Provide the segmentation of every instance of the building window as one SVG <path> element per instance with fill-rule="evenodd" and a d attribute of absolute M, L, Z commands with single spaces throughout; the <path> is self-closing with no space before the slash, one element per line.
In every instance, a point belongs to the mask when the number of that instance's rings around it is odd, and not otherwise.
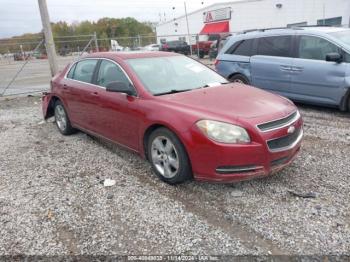
<path fill-rule="evenodd" d="M 341 25 L 342 23 L 342 17 L 336 17 L 334 18 L 320 19 L 317 21 L 317 25 L 319 25 L 334 26 Z"/>
<path fill-rule="evenodd" d="M 179 37 L 179 41 L 185 42 L 186 41 L 186 37 Z"/>
<path fill-rule="evenodd" d="M 308 26 L 307 25 L 309 24 L 306 22 L 301 22 L 297 23 L 287 24 L 287 28 L 298 27 Z"/>

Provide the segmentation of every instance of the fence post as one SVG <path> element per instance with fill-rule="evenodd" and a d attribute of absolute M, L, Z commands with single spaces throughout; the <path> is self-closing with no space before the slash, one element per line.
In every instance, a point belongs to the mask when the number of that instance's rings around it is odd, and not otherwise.
<path fill-rule="evenodd" d="M 98 44 L 97 35 L 95 31 L 94 34 L 94 38 L 95 44 L 96 52 L 99 52 L 99 48 Z"/>
<path fill-rule="evenodd" d="M 138 33 L 138 37 L 139 47 L 143 46 L 141 44 L 141 37 Z"/>

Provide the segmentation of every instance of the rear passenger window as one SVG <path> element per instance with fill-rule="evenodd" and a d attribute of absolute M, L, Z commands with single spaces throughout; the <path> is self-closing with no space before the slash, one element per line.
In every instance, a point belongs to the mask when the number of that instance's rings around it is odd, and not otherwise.
<path fill-rule="evenodd" d="M 233 53 L 235 50 L 243 41 L 240 41 L 236 42 L 224 53 L 229 54 L 233 54 Z"/>
<path fill-rule="evenodd" d="M 253 45 L 254 39 L 247 39 L 249 40 L 245 40 L 239 41 L 233 44 L 226 52 L 226 54 L 231 54 L 243 56 L 250 56 L 254 55 L 253 52 Z"/>
<path fill-rule="evenodd" d="M 91 83 L 95 67 L 97 63 L 97 60 L 93 59 L 88 59 L 81 61 L 76 64 L 74 72 L 73 79 L 76 80 L 84 82 Z"/>
<path fill-rule="evenodd" d="M 74 73 L 76 65 L 75 63 L 71 68 L 68 74 L 67 73 L 67 78 L 68 78 L 72 79 L 74 77 Z"/>
<path fill-rule="evenodd" d="M 272 56 L 287 57 L 292 57 L 291 53 L 292 37 L 290 36 L 274 36 L 272 37 L 267 37 L 259 38 L 258 43 L 258 55 Z"/>
<path fill-rule="evenodd" d="M 233 54 L 237 55 L 246 56 L 252 56 L 253 42 L 255 40 L 251 39 L 248 39 L 250 40 L 245 40 L 240 43 L 233 52 Z"/>

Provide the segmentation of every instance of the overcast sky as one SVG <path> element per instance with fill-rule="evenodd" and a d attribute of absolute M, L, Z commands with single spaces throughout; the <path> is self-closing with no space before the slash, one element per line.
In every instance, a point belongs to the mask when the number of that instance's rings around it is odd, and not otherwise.
<path fill-rule="evenodd" d="M 162 20 L 164 20 L 164 13 L 165 11 L 167 20 L 171 19 L 177 16 L 184 14 L 184 0 L 90 0 L 47 0 L 51 21 L 56 22 L 61 20 L 69 22 L 87 20 L 96 20 L 103 17 L 112 17 L 116 18 L 129 17 L 133 17 L 140 21 L 159 21 L 159 13 L 162 13 Z M 42 29 L 37 0 L 0 0 L 0 38 L 9 37 L 26 33 L 33 33 L 38 32 Z M 186 0 L 188 12 L 193 11 L 202 7 L 218 2 L 225 2 L 225 0 Z M 175 10 L 171 9 L 174 5 Z"/>

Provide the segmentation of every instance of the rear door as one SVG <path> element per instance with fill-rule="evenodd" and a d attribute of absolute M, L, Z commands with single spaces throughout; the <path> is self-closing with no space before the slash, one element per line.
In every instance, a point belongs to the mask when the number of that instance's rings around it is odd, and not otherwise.
<path fill-rule="evenodd" d="M 86 59 L 76 63 L 69 72 L 67 76 L 63 82 L 63 90 L 66 104 L 68 108 L 69 116 L 73 124 L 85 129 L 93 131 L 95 130 L 95 124 L 98 117 L 96 114 L 96 97 L 101 88 L 92 84 L 93 77 L 98 61 L 97 59 Z"/>
<path fill-rule="evenodd" d="M 291 71 L 293 63 L 293 42 L 294 36 L 290 35 L 281 35 L 277 36 L 271 36 L 259 38 L 257 45 L 257 56 L 253 56 L 250 60 L 252 85 L 264 89 L 278 93 L 287 96 L 290 90 L 291 82 Z"/>
<path fill-rule="evenodd" d="M 296 100 L 322 104 L 338 105 L 340 102 L 344 93 L 343 87 L 345 79 L 345 75 L 347 68 L 347 63 L 326 62 L 326 55 L 329 53 L 342 53 L 342 50 L 337 46 L 326 39 L 317 36 L 305 35 L 298 36 L 297 57 L 293 65 L 293 70 L 291 82 L 291 98 Z"/>

